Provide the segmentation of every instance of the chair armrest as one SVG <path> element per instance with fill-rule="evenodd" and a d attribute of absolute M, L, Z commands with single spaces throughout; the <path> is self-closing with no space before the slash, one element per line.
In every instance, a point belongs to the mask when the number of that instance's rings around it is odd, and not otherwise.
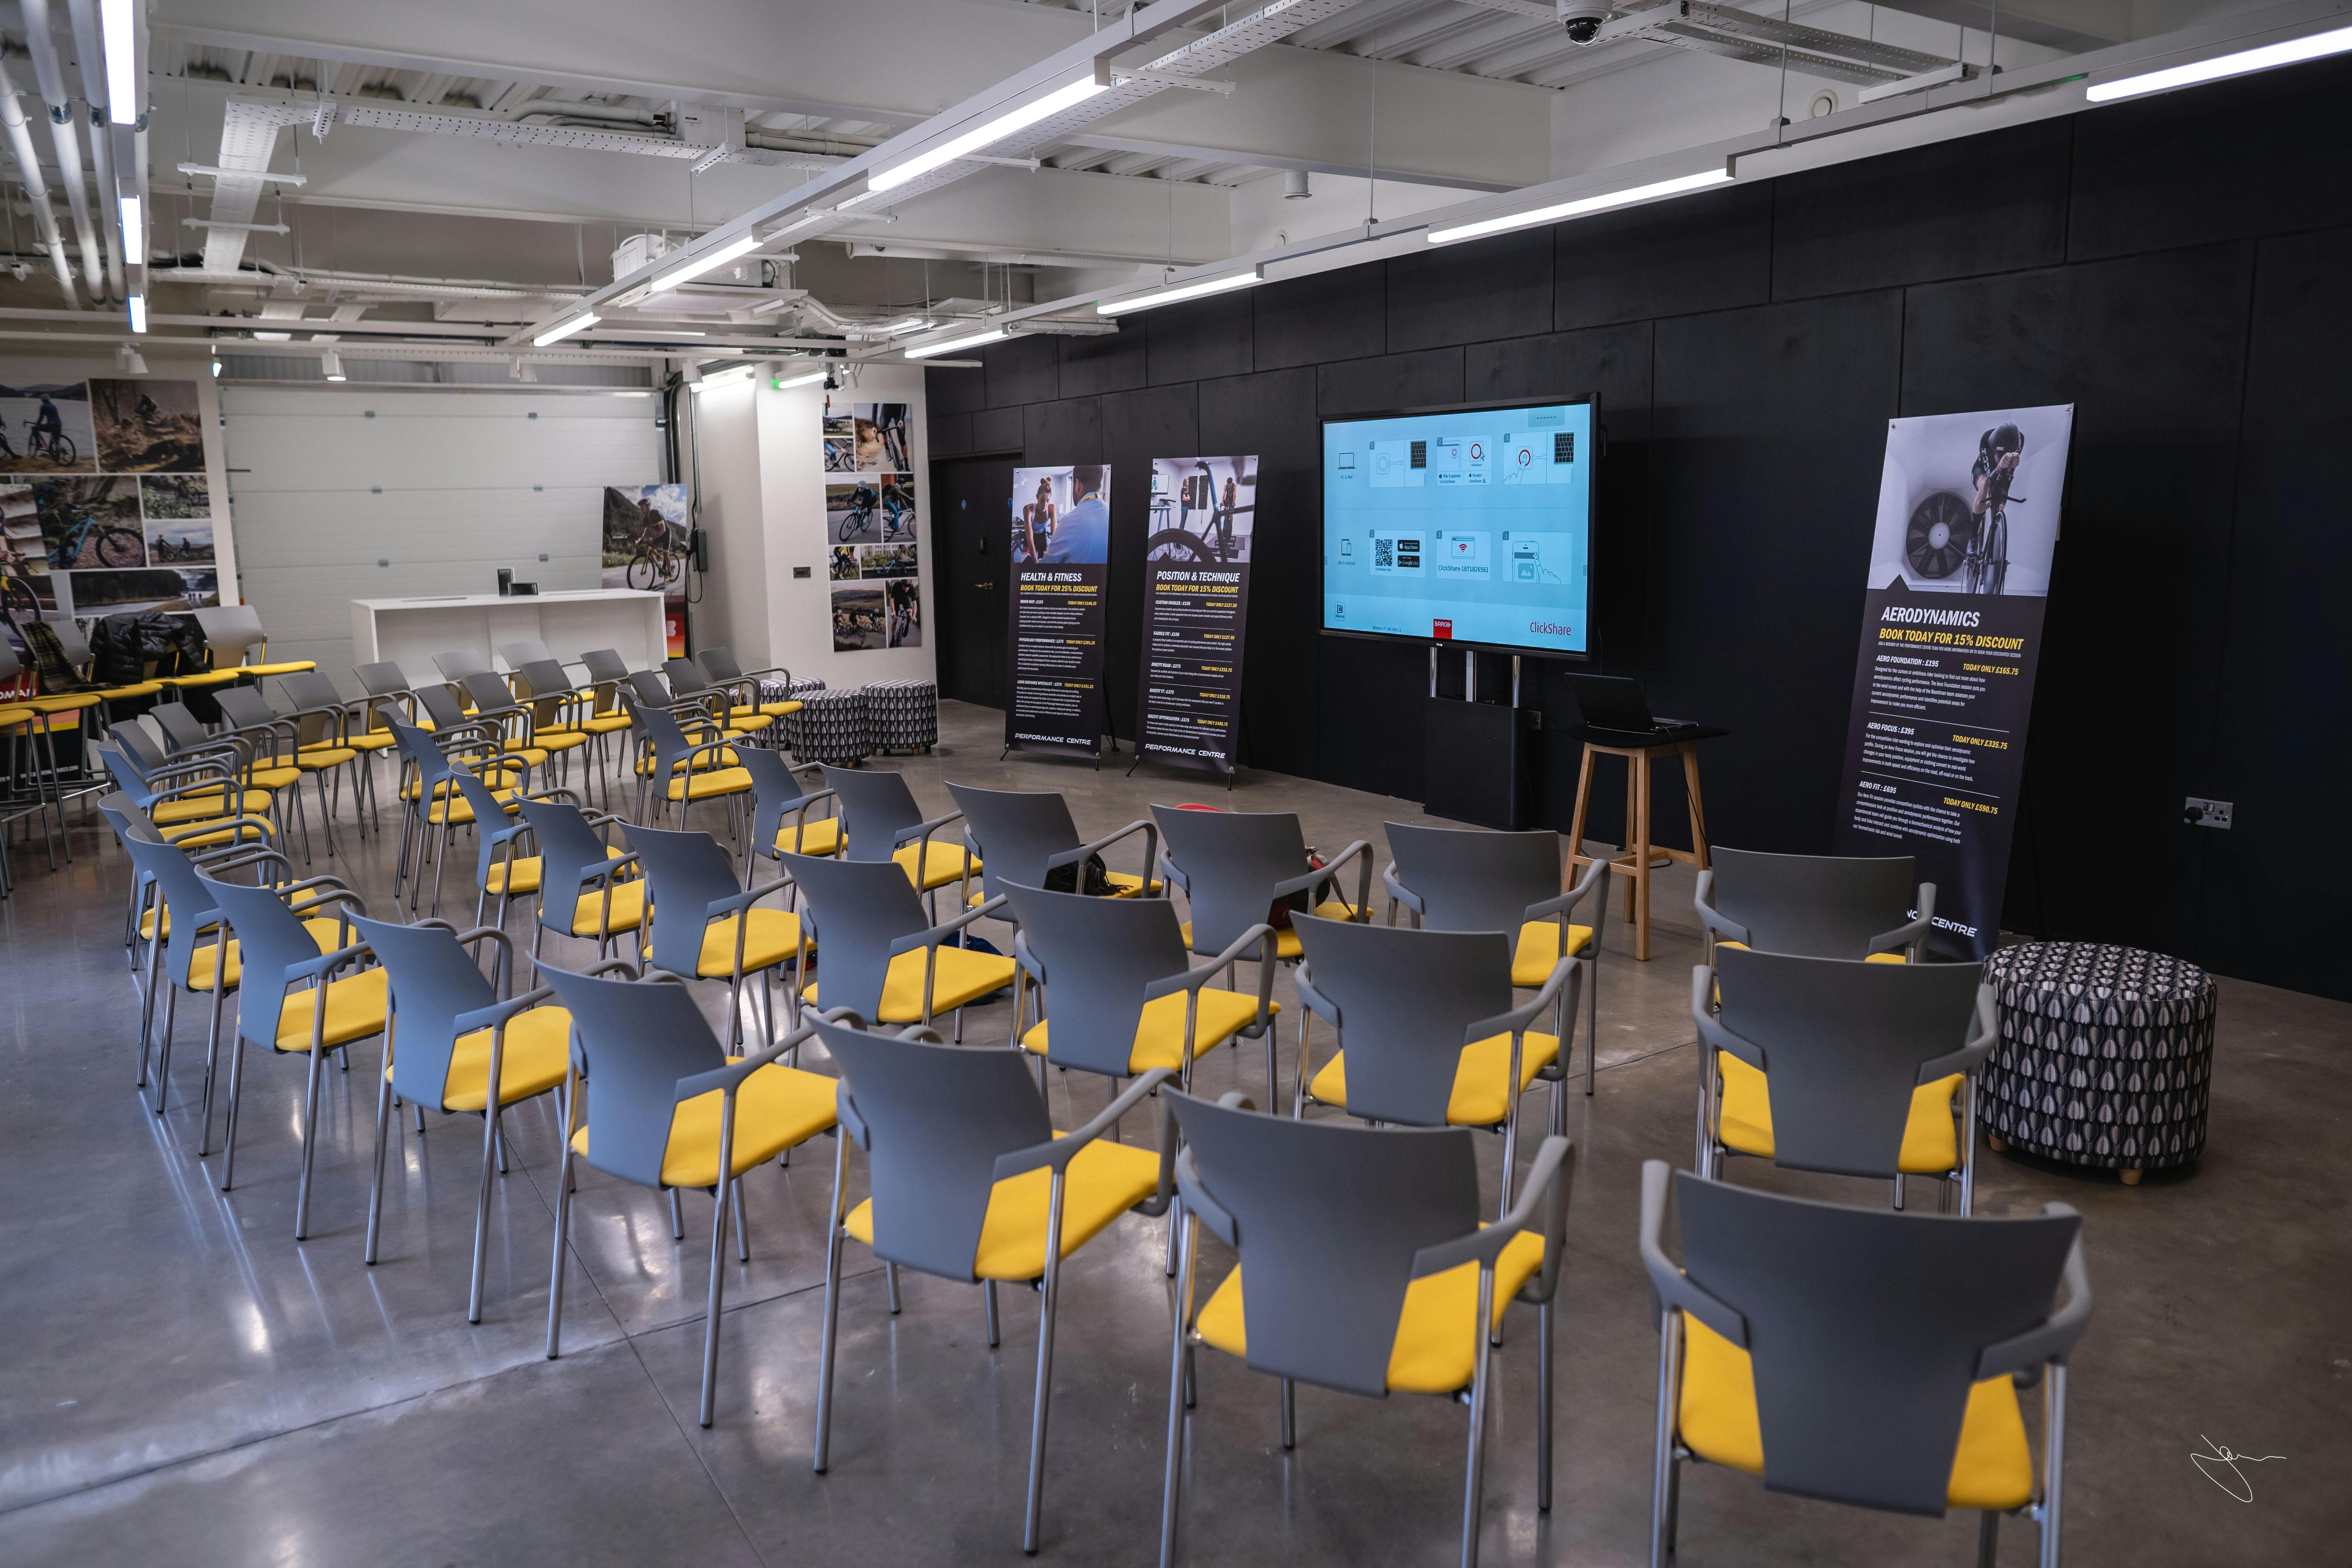
<path fill-rule="evenodd" d="M 962 818 L 963 813 L 960 810 L 910 826 L 898 833 L 893 840 L 894 846 L 902 846 L 913 840 L 928 838 L 930 834 L 942 826 Z"/>
<path fill-rule="evenodd" d="M 1168 1068 L 1153 1068 L 1142 1075 L 1095 1118 L 1076 1131 L 1027 1148 L 1001 1154 L 995 1161 L 992 1178 L 998 1182 L 1043 1166 L 1063 1171 L 1082 1149 L 1104 1134 L 1124 1114 L 1164 1083 L 1177 1082 L 1179 1075 Z M 1168 1156 L 1163 1152 L 1162 1194 L 1168 1190 Z"/>
<path fill-rule="evenodd" d="M 1579 973 L 1579 961 L 1571 957 L 1564 957 L 1557 961 L 1541 988 L 1529 1003 L 1510 1012 L 1472 1024 L 1465 1029 L 1463 1043 L 1465 1047 L 1496 1035 L 1524 1031 L 1549 1009 L 1570 977 Z"/>
<path fill-rule="evenodd" d="M 502 1026 L 513 1016 L 553 997 L 555 994 L 552 987 L 542 986 L 524 994 L 459 1015 L 454 1022 L 455 1032 L 461 1036 L 484 1028 Z M 467 937 L 462 934 L 457 940 L 464 942 Z"/>
<path fill-rule="evenodd" d="M 1147 886 L 1150 879 L 1150 868 L 1158 854 L 1158 828 L 1150 818 L 1134 821 L 1098 839 L 1049 858 L 1045 864 L 1048 870 L 1073 864 L 1081 864 L 1089 857 L 1100 853 L 1116 843 L 1139 831 L 1146 834 L 1145 879 Z"/>
<path fill-rule="evenodd" d="M 705 910 L 705 921 L 748 909 L 760 899 L 793 887 L 793 879 L 788 877 L 775 879 L 708 904 Z"/>
<path fill-rule="evenodd" d="M 2087 1326 L 2093 1298 L 2087 1276 L 2081 1237 L 2078 1229 L 2064 1263 L 2062 1278 L 2067 1301 L 2041 1324 L 2022 1333 L 1982 1349 L 1974 1378 L 1979 1381 L 2051 1362 L 2063 1363 Z M 2045 1215 L 2077 1215 L 2073 1205 L 2055 1202 L 2043 1205 Z"/>
<path fill-rule="evenodd" d="M 1016 928 L 1013 935 L 1013 954 L 1019 969 L 1027 973 L 1037 984 L 1046 984 L 1045 968 L 1042 961 L 1037 959 L 1026 940 L 1025 931 Z"/>
<path fill-rule="evenodd" d="M 1276 884 L 1271 891 L 1274 898 L 1279 899 L 1315 889 L 1337 880 L 1339 873 L 1351 858 L 1361 858 L 1359 895 L 1352 907 L 1360 910 L 1367 907 L 1372 867 L 1372 849 L 1368 840 L 1359 839 L 1352 842 L 1324 866 L 1312 868 L 1303 875 Z"/>
<path fill-rule="evenodd" d="M 1237 1221 L 1202 1186 L 1192 1147 L 1188 1144 L 1174 1156 L 1176 1191 L 1185 1208 L 1185 1213 L 1217 1239 L 1237 1249 L 1239 1246 Z M 1247 1101 L 1236 1093 L 1229 1093 L 1223 1100 L 1238 1100 L 1246 1107 Z"/>
<path fill-rule="evenodd" d="M 1260 954 L 1254 962 L 1271 963 L 1275 951 L 1276 933 L 1270 926 L 1262 922 L 1250 928 L 1224 950 L 1203 965 L 1191 968 L 1180 974 L 1168 976 L 1147 984 L 1144 994 L 1145 1001 L 1202 986 L 1219 970 L 1244 955 L 1244 950 L 1253 945 L 1260 947 Z"/>
<path fill-rule="evenodd" d="M 1714 871 L 1710 868 L 1699 872 L 1693 907 L 1701 920 L 1703 929 L 1717 937 L 1747 944 L 1752 940 L 1749 929 L 1726 919 L 1717 910 L 1713 902 Z"/>
<path fill-rule="evenodd" d="M 836 1123 L 843 1134 L 850 1138 L 859 1149 L 870 1152 L 871 1143 L 870 1129 L 856 1107 L 848 1081 L 844 1079 L 839 1080 L 836 1091 Z"/>
<path fill-rule="evenodd" d="M 1666 1162 L 1652 1160 L 1643 1165 L 1639 1248 L 1652 1286 L 1654 1310 L 1673 1307 L 1686 1312 L 1736 1345 L 1746 1349 L 1749 1342 L 1744 1316 L 1695 1282 L 1663 1251 L 1662 1237 L 1671 1171 Z"/>
<path fill-rule="evenodd" d="M 680 1102 L 717 1089 L 733 1093 L 749 1076 L 785 1056 L 815 1037 L 814 1027 L 805 1025 L 770 1047 L 718 1068 L 677 1079 L 674 1087 L 674 1102 Z M 837 1090 L 837 1104 L 846 1097 L 845 1081 L 842 1089 Z"/>
<path fill-rule="evenodd" d="M 1393 905 L 1402 905 L 1418 916 L 1425 914 L 1425 905 L 1420 896 L 1412 892 L 1398 879 L 1395 863 L 1392 859 L 1382 870 L 1381 877 L 1384 890 Z"/>
<path fill-rule="evenodd" d="M 1916 900 L 1918 912 L 1916 917 L 1903 925 L 1873 937 L 1867 945 L 1866 952 L 1873 954 L 1902 948 L 1909 949 L 1914 963 L 1919 960 L 1926 937 L 1932 931 L 1936 893 L 1936 884 L 1921 883 Z"/>
<path fill-rule="evenodd" d="M 1996 999 L 1992 986 L 1980 983 L 1967 1039 L 1960 1049 L 1921 1063 L 1916 1083 L 1926 1084 L 1955 1073 L 1973 1073 L 1981 1066 L 1999 1038 Z"/>
<path fill-rule="evenodd" d="M 1544 1139 L 1514 1207 L 1496 1223 L 1458 1237 L 1423 1247 L 1414 1254 L 1412 1278 L 1421 1279 L 1473 1262 L 1491 1268 L 1512 1239 L 1536 1221 L 1538 1205 L 1549 1199 L 1545 1218 L 1546 1280 L 1537 1300 L 1548 1299 L 1558 1277 L 1557 1255 L 1564 1232 L 1568 1182 L 1572 1168 L 1566 1163 L 1574 1147 L 1567 1138 L 1554 1134 Z"/>
<path fill-rule="evenodd" d="M 895 940 L 888 947 L 887 956 L 894 957 L 901 953 L 938 945 L 960 930 L 980 919 L 992 916 L 993 912 L 1010 902 L 1005 895 L 999 896 L 949 921 L 921 932 L 911 933 Z"/>
<path fill-rule="evenodd" d="M 1574 888 L 1561 894 L 1528 906 L 1525 912 L 1525 920 L 1532 921 L 1558 914 L 1566 914 L 1598 890 L 1604 889 L 1609 871 L 1608 861 L 1596 859 L 1588 864 L 1586 872 Z M 1605 914 L 1606 901 L 1605 892 L 1595 914 Z"/>
<path fill-rule="evenodd" d="M 1341 1011 L 1338 1005 L 1313 984 L 1309 966 L 1303 963 L 1294 973 L 1295 988 L 1300 1003 L 1336 1028 L 1342 1027 Z"/>
<path fill-rule="evenodd" d="M 1691 1009 L 1701 1044 L 1730 1054 L 1759 1070 L 1767 1070 L 1763 1048 L 1729 1030 L 1716 1017 L 1712 1010 L 1714 971 L 1704 964 L 1694 967 Z"/>
<path fill-rule="evenodd" d="M 348 965 L 360 956 L 372 951 L 365 942 L 356 942 L 322 955 L 319 958 L 290 967 L 285 972 L 289 978 L 317 978 L 325 981 L 336 971 Z"/>

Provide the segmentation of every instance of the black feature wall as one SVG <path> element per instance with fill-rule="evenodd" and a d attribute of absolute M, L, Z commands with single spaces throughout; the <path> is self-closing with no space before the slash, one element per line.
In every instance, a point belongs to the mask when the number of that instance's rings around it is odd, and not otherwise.
<path fill-rule="evenodd" d="M 2352 163 L 2336 153 L 2352 66 L 2326 62 L 1528 233 L 1371 264 L 1136 317 L 1114 338 L 1014 340 L 986 352 L 984 369 L 929 373 L 932 454 L 1018 453 L 1030 464 L 1108 461 L 1114 465 L 1112 626 L 1139 625 L 1140 548 L 1152 458 L 1257 452 L 1262 479 L 1243 722 L 1246 763 L 1412 800 L 1421 795 L 1425 647 L 1319 636 L 1319 420 L 1399 406 L 1600 395 L 1609 445 L 1600 477 L 1595 594 L 1601 669 L 1643 678 L 1659 710 L 1730 727 L 1702 752 L 1711 835 L 1722 844 L 1816 854 L 1829 847 L 1886 419 L 2071 401 L 2078 418 L 2003 923 L 2022 932 L 2147 945 L 2243 977 L 2352 998 L 2342 905 L 2352 696 Z M 1109 702 L 1121 735 L 1134 732 L 1139 646 L 1130 635 L 1109 647 Z M 1556 737 L 1544 752 L 1543 819 L 1567 826 L 1579 758 Z M 1556 664 L 1528 660 L 1528 695 L 1553 733 L 1575 717 Z M 2188 795 L 2233 801 L 2230 831 L 2187 827 Z M 1623 788 L 1603 772 L 1592 832 L 1616 843 Z M 1486 661 L 1482 689 L 1500 688 L 1505 661 Z M 1680 820 L 1664 785 L 1658 820 Z"/>

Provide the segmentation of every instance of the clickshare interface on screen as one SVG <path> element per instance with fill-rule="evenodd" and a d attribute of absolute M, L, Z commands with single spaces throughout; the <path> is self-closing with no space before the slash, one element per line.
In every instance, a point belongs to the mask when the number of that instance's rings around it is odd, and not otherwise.
<path fill-rule="evenodd" d="M 1593 405 L 1580 403 L 1326 423 L 1324 429 L 1324 626 L 1328 631 L 1470 643 L 1553 654 L 1588 654 Z"/>

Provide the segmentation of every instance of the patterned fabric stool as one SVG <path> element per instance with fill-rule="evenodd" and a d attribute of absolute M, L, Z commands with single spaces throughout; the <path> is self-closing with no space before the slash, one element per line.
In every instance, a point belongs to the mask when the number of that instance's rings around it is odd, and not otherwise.
<path fill-rule="evenodd" d="M 803 708 L 792 717 L 796 728 L 790 743 L 796 762 L 818 762 L 846 766 L 860 762 L 872 750 L 872 738 L 863 690 L 813 690 L 803 695 Z"/>
<path fill-rule="evenodd" d="M 796 700 L 805 701 L 811 693 L 826 689 L 826 682 L 821 679 L 793 678 L 788 680 L 762 680 L 760 698 L 763 702 Z M 774 728 L 778 744 L 786 749 L 795 748 L 799 742 L 800 712 L 782 716 Z"/>
<path fill-rule="evenodd" d="M 926 679 L 868 683 L 864 689 L 866 699 L 868 718 L 876 748 L 886 752 L 898 750 L 928 751 L 938 741 L 938 690 L 936 682 Z"/>
<path fill-rule="evenodd" d="M 2000 1038 L 1981 1073 L 1979 1113 L 1998 1150 L 2008 1144 L 2061 1162 L 2118 1170 L 2126 1184 L 2137 1184 L 2142 1173 L 2195 1162 L 2204 1147 L 2219 991 L 2206 972 L 2186 962 L 2131 948 L 2095 943 L 2031 942 L 1998 951 L 1983 965 L 1999 1004 Z"/>

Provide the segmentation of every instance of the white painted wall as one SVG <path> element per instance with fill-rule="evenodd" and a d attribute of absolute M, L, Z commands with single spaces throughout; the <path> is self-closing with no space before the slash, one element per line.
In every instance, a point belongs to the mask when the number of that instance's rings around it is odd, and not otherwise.
<path fill-rule="evenodd" d="M 269 631 L 272 657 L 313 659 L 341 685 L 352 690 L 350 600 L 495 591 L 495 570 L 503 565 L 548 590 L 598 587 L 603 488 L 657 482 L 662 477 L 655 399 L 646 394 L 468 393 L 362 388 L 227 388 L 220 392 L 240 533 L 242 589 Z"/>

